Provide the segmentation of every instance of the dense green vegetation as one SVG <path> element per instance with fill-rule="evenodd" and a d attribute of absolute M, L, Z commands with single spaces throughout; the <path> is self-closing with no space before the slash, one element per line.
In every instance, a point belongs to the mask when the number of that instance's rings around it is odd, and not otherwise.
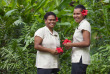
<path fill-rule="evenodd" d="M 110 28 L 109 30 L 110 24 L 110 4 L 109 0 L 61 0 L 0 0 L 0 74 L 36 74 L 37 71 L 35 65 L 36 50 L 34 48 L 34 32 L 39 28 L 45 25 L 44 22 L 43 17 L 46 12 L 52 11 L 56 14 L 59 19 L 56 26 L 55 25 L 55 30 L 59 33 L 61 41 L 67 38 L 72 40 L 72 36 L 74 32 L 75 27 L 78 25 L 74 20 L 72 16 L 74 7 L 75 6 L 79 4 L 83 4 L 88 10 L 88 14 L 87 19 L 91 24 L 92 28 L 91 43 L 91 53 L 90 51 L 91 57 L 91 66 L 90 64 L 87 70 L 87 74 L 110 74 Z M 59 74 L 70 74 L 71 70 L 71 64 L 70 60 L 71 58 L 70 56 L 71 50 L 68 50 L 64 49 L 65 53 L 61 55 L 60 56 L 61 66 L 61 70 Z"/>

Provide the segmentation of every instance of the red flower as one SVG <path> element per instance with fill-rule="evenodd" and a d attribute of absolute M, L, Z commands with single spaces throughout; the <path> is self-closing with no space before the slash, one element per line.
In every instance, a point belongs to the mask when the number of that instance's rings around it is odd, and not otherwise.
<path fill-rule="evenodd" d="M 56 49 L 58 52 L 59 53 L 63 53 L 63 49 L 61 47 L 57 47 Z"/>
<path fill-rule="evenodd" d="M 56 23 L 58 21 L 58 17 L 56 17 Z"/>
<path fill-rule="evenodd" d="M 81 12 L 83 16 L 87 15 L 88 10 L 84 10 L 84 8 L 82 12 Z"/>
<path fill-rule="evenodd" d="M 63 43 L 63 44 L 66 43 L 70 42 L 71 44 L 71 40 L 65 39 Z"/>

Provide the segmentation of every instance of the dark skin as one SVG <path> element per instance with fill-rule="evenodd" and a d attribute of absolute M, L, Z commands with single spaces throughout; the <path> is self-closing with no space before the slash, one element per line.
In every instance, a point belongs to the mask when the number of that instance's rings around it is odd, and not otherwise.
<path fill-rule="evenodd" d="M 56 49 L 52 49 L 48 48 L 42 46 L 41 44 L 43 40 L 41 37 L 37 36 L 35 36 L 34 41 L 34 48 L 40 51 L 44 52 L 48 52 L 54 55 L 57 55 L 58 53 Z M 56 24 L 56 19 L 53 15 L 49 15 L 47 18 L 46 20 L 45 18 L 45 23 L 47 27 L 48 27 L 51 32 L 52 33 L 53 33 L 53 29 Z"/>
<path fill-rule="evenodd" d="M 70 49 L 72 47 L 86 47 L 90 46 L 90 32 L 89 32 L 86 30 L 82 30 L 83 37 L 83 41 L 82 42 L 72 43 L 68 43 L 66 44 L 65 42 L 64 46 L 68 49 Z M 73 17 L 77 23 L 80 23 L 84 18 L 84 17 L 81 13 L 81 9 L 79 8 L 75 9 L 74 8 Z"/>
<path fill-rule="evenodd" d="M 72 43 L 68 43 L 66 44 L 65 42 L 64 46 L 68 49 L 71 47 L 88 47 L 90 44 L 90 33 L 88 31 L 84 30 L 82 31 L 83 35 L 83 41 L 82 42 Z"/>

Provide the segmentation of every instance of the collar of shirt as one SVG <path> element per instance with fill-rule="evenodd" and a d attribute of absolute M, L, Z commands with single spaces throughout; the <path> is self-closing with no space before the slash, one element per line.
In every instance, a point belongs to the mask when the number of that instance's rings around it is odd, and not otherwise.
<path fill-rule="evenodd" d="M 79 24 L 79 26 L 83 23 L 86 19 L 83 19 Z"/>
<path fill-rule="evenodd" d="M 87 19 L 83 19 L 79 24 L 77 28 L 76 29 L 78 29 L 78 27 Z"/>
<path fill-rule="evenodd" d="M 57 33 L 53 30 L 53 35 L 47 26 L 45 26 L 46 30 L 52 35 L 57 37 Z"/>

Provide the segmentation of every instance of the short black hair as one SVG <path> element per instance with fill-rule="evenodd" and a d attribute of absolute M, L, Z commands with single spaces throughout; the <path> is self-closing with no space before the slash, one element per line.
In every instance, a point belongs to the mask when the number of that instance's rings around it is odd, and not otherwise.
<path fill-rule="evenodd" d="M 82 11 L 87 9 L 82 5 L 77 5 L 75 8 L 75 9 L 80 8 L 81 10 Z M 86 18 L 88 16 L 86 15 L 84 18 Z"/>
<path fill-rule="evenodd" d="M 82 5 L 77 5 L 75 8 L 75 9 L 80 8 L 82 10 L 80 11 L 85 10 L 87 9 Z"/>
<path fill-rule="evenodd" d="M 47 19 L 49 15 L 53 15 L 56 19 L 56 14 L 52 12 L 47 12 L 44 16 L 45 21 Z"/>

